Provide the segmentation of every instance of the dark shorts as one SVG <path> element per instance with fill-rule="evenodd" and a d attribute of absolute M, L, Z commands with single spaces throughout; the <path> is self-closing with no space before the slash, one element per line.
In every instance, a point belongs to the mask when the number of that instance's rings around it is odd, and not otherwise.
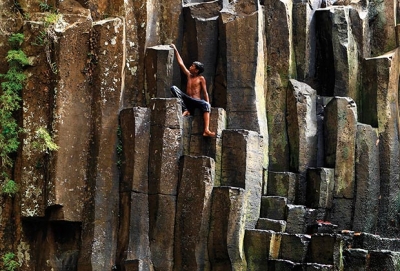
<path fill-rule="evenodd" d="M 204 100 L 192 98 L 183 92 L 178 88 L 176 86 L 172 86 L 170 90 L 171 90 L 172 95 L 180 100 L 182 107 L 182 112 L 187 111 L 189 111 L 191 115 L 193 115 L 196 108 L 201 109 L 202 113 L 206 112 L 210 112 L 211 108 L 210 104 Z"/>

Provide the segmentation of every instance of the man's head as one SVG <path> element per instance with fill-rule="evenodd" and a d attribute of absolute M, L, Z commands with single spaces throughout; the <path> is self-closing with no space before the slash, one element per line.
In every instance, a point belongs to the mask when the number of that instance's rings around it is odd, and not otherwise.
<path fill-rule="evenodd" d="M 197 70 L 198 70 L 198 74 L 202 74 L 200 73 L 204 72 L 204 64 L 198 61 L 196 61 L 191 64 L 194 65 Z"/>

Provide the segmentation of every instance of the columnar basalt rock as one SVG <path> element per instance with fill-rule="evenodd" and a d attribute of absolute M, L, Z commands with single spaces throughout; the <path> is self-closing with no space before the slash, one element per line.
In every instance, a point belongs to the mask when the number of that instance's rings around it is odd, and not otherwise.
<path fill-rule="evenodd" d="M 326 166 L 335 169 L 335 182 L 333 196 L 333 208 L 331 216 L 332 222 L 339 225 L 339 229 L 350 229 L 352 217 L 351 207 L 353 203 L 355 183 L 355 143 L 357 119 L 357 111 L 356 106 L 353 100 L 348 98 L 335 97 L 325 108 L 325 122 L 324 126 L 325 142 L 325 160 Z"/>
<path fill-rule="evenodd" d="M 92 208 L 85 208 L 84 213 L 83 246 L 85 253 L 80 254 L 79 264 L 83 270 L 89 267 L 93 269 L 108 269 L 115 265 L 115 259 L 117 244 L 119 193 L 119 173 L 117 167 L 117 138 L 121 91 L 124 80 L 122 72 L 124 64 L 124 22 L 119 18 L 112 18 L 94 23 L 94 29 L 98 34 L 99 48 L 97 69 L 93 76 L 93 96 L 92 115 L 94 116 L 92 126 L 93 131 L 92 144 L 90 153 L 88 190 L 91 196 L 86 204 Z"/>
<path fill-rule="evenodd" d="M 179 159 L 182 153 L 182 133 L 181 129 L 182 125 L 181 107 L 178 99 L 172 98 L 163 99 L 161 98 L 156 98 L 151 100 L 150 106 L 151 112 L 151 131 L 149 169 L 149 194 L 163 194 L 176 196 L 177 192 L 179 168 Z"/>
<path fill-rule="evenodd" d="M 377 131 L 369 125 L 357 124 L 356 149 L 356 163 L 355 167 L 356 179 L 356 191 L 353 224 L 352 230 L 364 232 L 375 232 L 376 228 L 379 204 L 380 191 L 379 160 L 379 141 Z"/>
<path fill-rule="evenodd" d="M 398 269 L 400 262 L 400 252 L 396 252 L 384 250 L 382 251 L 371 251 L 369 254 L 369 268 L 372 270 L 394 270 Z"/>
<path fill-rule="evenodd" d="M 243 242 L 245 234 L 245 230 L 246 212 L 244 208 L 246 194 L 242 188 L 228 187 L 215 187 L 213 191 L 211 212 L 210 225 L 210 230 L 208 240 L 208 247 L 211 270 L 240 270 L 244 268 L 245 261 L 245 257 L 243 249 Z"/>
<path fill-rule="evenodd" d="M 261 136 L 256 132 L 244 130 L 230 130 L 228 129 L 223 131 L 222 136 L 223 140 L 222 145 L 222 164 L 221 185 L 239 187 L 245 189 L 246 211 L 246 228 L 249 229 L 254 228 L 260 213 L 262 189 L 262 176 L 263 172 L 262 167 L 263 151 L 263 141 Z"/>
<path fill-rule="evenodd" d="M 296 190 L 298 181 L 298 174 L 290 172 L 276 172 L 268 171 L 268 178 L 267 187 L 266 191 L 268 196 L 278 196 L 287 198 L 287 203 L 294 203 L 296 194 Z"/>
<path fill-rule="evenodd" d="M 396 15 L 398 7 L 398 2 L 395 0 L 391 1 L 370 1 L 369 6 L 369 10 L 371 37 L 371 56 L 379 56 L 383 54 L 396 48 L 397 47 L 396 40 L 395 25 L 396 27 Z"/>
<path fill-rule="evenodd" d="M 288 136 L 286 128 L 286 94 L 289 79 L 295 77 L 296 68 L 294 60 L 294 54 L 292 28 L 292 15 L 293 1 L 281 1 L 265 0 L 265 21 L 267 56 L 267 94 L 266 99 L 267 105 L 268 129 L 270 138 L 269 141 L 269 170 L 283 172 L 289 170 L 289 149 Z"/>
<path fill-rule="evenodd" d="M 210 1 L 193 5 L 189 5 L 183 9 L 184 18 L 186 31 L 183 36 L 183 49 L 185 53 L 183 56 L 187 61 L 188 65 L 194 61 L 201 61 L 204 65 L 204 73 L 201 74 L 206 78 L 207 88 L 211 104 L 213 101 L 215 70 L 217 59 L 217 50 L 214 49 L 218 47 L 219 12 L 221 8 L 219 1 Z"/>
<path fill-rule="evenodd" d="M 281 244 L 282 235 L 273 231 L 261 230 L 246 230 L 245 234 L 244 243 L 244 247 L 246 258 L 247 270 L 267 270 L 268 262 L 269 260 L 278 258 L 280 254 Z"/>
<path fill-rule="evenodd" d="M 265 81 L 265 52 L 263 34 L 264 24 L 262 11 L 258 4 L 254 6 L 254 1 L 243 1 L 243 3 L 235 5 L 229 8 L 235 8 L 237 13 L 233 13 L 228 9 L 222 13 L 223 25 L 222 29 L 226 48 L 227 74 L 227 105 L 226 109 L 229 129 L 244 129 L 259 132 L 263 137 L 265 142 L 263 149 L 264 157 L 262 158 L 264 168 L 267 168 L 268 162 L 268 134 L 266 114 L 265 91 L 264 85 Z"/>
<path fill-rule="evenodd" d="M 52 120 L 54 85 L 52 82 L 56 76 L 50 69 L 44 46 L 32 45 L 44 27 L 40 22 L 42 18 L 37 21 L 27 23 L 24 28 L 24 34 L 27 38 L 23 45 L 23 49 L 27 56 L 33 58 L 32 66 L 27 69 L 29 75 L 26 81 L 25 87 L 22 92 L 23 101 L 22 106 L 24 137 L 22 143 L 21 152 L 16 161 L 17 166 L 22 169 L 15 177 L 24 193 L 21 197 L 21 215 L 24 217 L 44 217 L 47 204 L 47 196 L 45 190 L 47 183 L 47 171 L 45 166 L 49 160 L 50 154 L 45 146 L 36 146 L 40 140 L 37 133 L 40 127 L 51 133 L 49 125 Z M 42 76 L 32 76 L 36 73 L 42 74 Z M 38 93 L 40 93 L 40 99 L 35 98 Z"/>
<path fill-rule="evenodd" d="M 308 247 L 312 236 L 307 235 L 295 234 L 287 234 L 283 233 L 281 236 L 280 258 L 289 260 L 295 262 L 305 262 L 308 251 Z"/>
<path fill-rule="evenodd" d="M 321 220 L 326 220 L 326 212 L 332 208 L 333 195 L 334 185 L 334 169 L 324 168 L 309 168 L 307 172 L 307 206 L 318 210 L 317 218 Z"/>
<path fill-rule="evenodd" d="M 289 139 L 290 153 L 290 169 L 299 174 L 298 184 L 296 187 L 296 203 L 300 204 L 304 204 L 306 200 L 306 189 L 307 185 L 306 178 L 307 168 L 317 166 L 317 134 L 316 91 L 307 85 L 292 79 L 289 82 L 287 97 L 287 130 L 290 135 Z"/>
<path fill-rule="evenodd" d="M 150 257 L 149 253 L 149 220 L 148 187 L 148 169 L 149 153 L 150 131 L 150 109 L 144 107 L 126 108 L 120 112 L 121 141 L 123 153 L 121 164 L 120 203 L 120 213 L 121 215 L 119 223 L 117 255 L 117 264 L 121 266 L 127 261 L 140 259 L 143 270 L 149 270 L 150 266 L 149 261 Z"/>
<path fill-rule="evenodd" d="M 88 175 L 87 171 L 88 165 L 89 145 L 92 121 L 92 95 L 89 86 L 88 78 L 81 71 L 85 68 L 87 61 L 87 51 L 81 48 L 87 48 L 88 34 L 92 26 L 91 17 L 76 15 L 70 15 L 63 19 L 68 21 L 63 28 L 57 30 L 59 38 L 57 45 L 57 56 L 55 61 L 57 65 L 58 77 L 54 98 L 53 123 L 54 139 L 59 148 L 52 158 L 50 176 L 48 206 L 61 206 L 56 213 L 52 214 L 52 219 L 56 219 L 72 221 L 82 221 L 82 213 L 85 202 L 85 190 L 87 183 Z"/>
<path fill-rule="evenodd" d="M 170 88 L 172 86 L 173 76 L 173 68 L 174 52 L 169 45 L 158 45 L 146 49 L 145 67 L 146 71 L 146 81 L 147 87 L 146 96 L 147 104 L 149 104 L 151 98 L 166 98 L 171 97 Z"/>
<path fill-rule="evenodd" d="M 380 184 L 380 202 L 378 224 L 378 232 L 386 236 L 395 236 L 395 231 L 393 223 L 396 219 L 398 209 L 397 204 L 400 190 L 399 183 L 399 163 L 400 159 L 399 154 L 399 143 L 398 96 L 398 84 L 399 70 L 398 61 L 399 57 L 398 48 L 384 55 L 374 58 L 370 58 L 366 60 L 364 75 L 365 81 L 364 85 L 366 94 L 365 100 L 367 103 L 362 112 L 364 120 L 368 121 L 366 123 L 378 128 L 379 138 Z M 366 105 L 371 105 L 370 110 Z"/>
<path fill-rule="evenodd" d="M 182 153 L 182 123 L 181 106 L 178 99 L 172 98 L 152 98 L 149 108 L 151 109 L 151 126 L 150 130 L 151 136 L 150 142 L 149 177 L 149 214 L 150 218 L 149 223 L 150 230 L 149 235 L 150 243 L 151 259 L 155 270 L 172 270 L 174 262 L 174 243 L 175 221 L 176 205 L 179 174 L 179 160 Z"/>
<path fill-rule="evenodd" d="M 319 8 L 321 0 L 314 0 L 309 2 L 299 1 L 293 1 L 293 10 L 292 14 L 293 18 L 293 41 L 296 64 L 296 71 L 298 80 L 307 82 L 312 85 L 314 84 L 313 79 L 315 75 L 316 47 L 315 30 L 315 21 L 314 14 L 317 8 Z"/>
<path fill-rule="evenodd" d="M 308 257 L 308 262 L 317 262 L 323 264 L 334 265 L 336 269 L 342 270 L 343 266 L 343 260 L 341 257 L 340 253 L 343 247 L 343 239 L 340 235 L 326 234 L 315 234 L 311 236 L 311 239 Z"/>
<path fill-rule="evenodd" d="M 204 156 L 183 156 L 183 162 L 177 204 L 174 248 L 175 252 L 174 270 L 210 270 L 210 265 L 208 255 L 208 238 L 210 219 L 212 192 L 214 184 L 215 174 L 215 164 L 212 158 Z"/>
<path fill-rule="evenodd" d="M 226 127 L 227 123 L 225 110 L 221 108 L 212 108 L 210 115 L 210 130 L 215 131 L 217 136 L 213 138 L 209 137 L 204 137 L 203 134 L 204 120 L 200 113 L 197 111 L 193 117 L 191 122 L 189 139 L 188 146 L 188 154 L 196 156 L 200 156 L 204 155 L 213 158 L 215 162 L 215 180 L 214 185 L 219 187 L 221 180 L 221 172 L 222 144 L 222 132 Z"/>
<path fill-rule="evenodd" d="M 121 192 L 130 191 L 134 191 L 148 194 L 148 167 L 149 155 L 150 133 L 150 109 L 145 107 L 136 107 L 134 108 L 129 108 L 125 109 L 120 112 L 121 145 L 123 151 L 123 155 L 121 163 L 122 175 L 121 186 L 120 188 Z"/>
<path fill-rule="evenodd" d="M 327 9 L 316 10 L 317 28 L 320 33 L 318 36 L 318 41 L 319 63 L 316 65 L 321 68 L 318 73 L 318 79 L 321 84 L 318 92 L 322 95 L 335 96 L 350 97 L 358 103 L 359 99 L 358 87 L 360 79 L 359 56 L 363 53 L 357 42 L 351 26 L 352 23 L 350 14 L 354 11 L 349 6 L 341 7 L 334 6 Z"/>

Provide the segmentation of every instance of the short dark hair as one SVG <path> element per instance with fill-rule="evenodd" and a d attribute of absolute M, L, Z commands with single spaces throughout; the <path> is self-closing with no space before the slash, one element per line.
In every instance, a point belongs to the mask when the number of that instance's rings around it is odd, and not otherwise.
<path fill-rule="evenodd" d="M 204 64 L 198 61 L 194 61 L 193 64 L 197 68 L 198 72 L 198 74 L 202 74 L 200 73 L 204 72 Z"/>

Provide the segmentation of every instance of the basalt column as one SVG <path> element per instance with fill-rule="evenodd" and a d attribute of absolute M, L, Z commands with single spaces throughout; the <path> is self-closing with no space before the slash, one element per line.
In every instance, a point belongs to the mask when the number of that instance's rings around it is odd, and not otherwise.
<path fill-rule="evenodd" d="M 156 98 L 151 100 L 149 107 L 151 110 L 151 130 L 149 169 L 149 209 L 150 221 L 149 219 L 150 231 L 149 235 L 150 241 L 151 259 L 155 270 L 172 270 L 174 262 L 174 244 L 175 222 L 176 205 L 179 173 L 179 160 L 182 153 L 182 124 L 181 107 L 178 99 L 172 98 L 164 99 L 160 98 Z"/>
<path fill-rule="evenodd" d="M 245 225 L 246 229 L 251 229 L 255 228 L 260 212 L 262 188 L 262 180 L 263 170 L 261 161 L 263 157 L 262 151 L 263 145 L 262 137 L 257 133 L 253 131 L 228 129 L 223 131 L 222 135 L 223 139 L 222 152 L 222 167 L 221 186 L 228 186 L 239 187 L 245 189 L 245 200 L 246 220 Z"/>
<path fill-rule="evenodd" d="M 149 218 L 148 189 L 148 169 L 149 153 L 150 131 L 150 109 L 143 107 L 136 107 L 122 110 L 120 114 L 120 118 L 122 149 L 122 161 L 121 165 L 122 177 L 120 187 L 120 212 L 118 238 L 117 263 L 123 270 L 127 270 L 127 263 L 132 260 L 141 260 L 143 271 L 150 269 Z"/>
<path fill-rule="evenodd" d="M 92 94 L 90 90 L 88 77 L 82 72 L 86 66 L 88 51 L 81 48 L 88 48 L 89 34 L 92 27 L 92 22 L 88 16 L 72 15 L 66 15 L 63 19 L 69 22 L 59 32 L 59 38 L 56 49 L 57 53 L 56 61 L 58 73 L 58 80 L 55 92 L 52 128 L 54 132 L 54 140 L 60 149 L 54 153 L 51 163 L 48 205 L 57 207 L 52 214 L 52 219 L 72 221 L 81 221 L 85 204 L 85 192 L 88 180 L 87 168 L 92 120 Z"/>
<path fill-rule="evenodd" d="M 245 201 L 245 192 L 242 188 L 228 187 L 215 187 L 213 190 L 209 237 L 208 238 L 208 251 L 210 260 L 211 270 L 243 270 L 245 262 L 245 257 L 243 249 L 243 243 L 245 232 L 245 224 L 246 216 L 244 207 Z"/>
<path fill-rule="evenodd" d="M 111 18 L 102 21 L 94 22 L 94 30 L 98 36 L 98 60 L 96 69 L 93 75 L 93 102 L 92 106 L 93 124 L 93 135 L 91 145 L 89 172 L 89 187 L 90 197 L 85 207 L 85 216 L 82 234 L 82 249 L 79 262 L 79 270 L 102 270 L 112 268 L 115 264 L 118 223 L 119 183 L 119 176 L 117 166 L 117 143 L 118 121 L 120 105 L 120 96 L 124 80 L 123 76 L 124 56 L 124 21 L 119 18 Z"/>
<path fill-rule="evenodd" d="M 352 21 L 350 15 L 355 12 L 350 6 L 340 7 L 335 6 L 325 9 L 316 10 L 318 53 L 318 60 L 317 64 L 318 70 L 317 77 L 319 81 L 318 95 L 350 97 L 357 103 L 359 102 L 359 92 L 358 88 L 360 79 L 359 57 L 362 53 L 362 49 L 358 43 L 351 27 Z"/>
<path fill-rule="evenodd" d="M 316 98 L 316 91 L 307 85 L 292 79 L 289 82 L 287 97 L 287 104 L 288 110 L 287 117 L 290 151 L 290 170 L 299 174 L 298 186 L 296 188 L 296 202 L 299 204 L 305 204 L 306 196 L 306 188 L 307 184 L 306 179 L 306 172 L 309 167 L 316 167 L 317 163 L 317 131 Z"/>
<path fill-rule="evenodd" d="M 355 167 L 356 179 L 356 196 L 354 212 L 354 217 L 353 230 L 356 231 L 374 233 L 376 230 L 379 203 L 380 187 L 380 178 L 379 174 L 380 170 L 379 165 L 379 142 L 377 130 L 368 125 L 362 124 L 357 124 L 356 149 L 356 163 Z"/>
<path fill-rule="evenodd" d="M 206 80 L 208 93 L 210 98 L 210 104 L 213 100 L 215 70 L 217 58 L 218 36 L 218 27 L 220 6 L 218 1 L 211 1 L 202 3 L 186 6 L 183 10 L 186 31 L 184 32 L 183 41 L 183 57 L 186 61 L 187 65 L 189 65 L 194 61 L 201 61 L 204 65 L 204 73 L 202 73 Z"/>
<path fill-rule="evenodd" d="M 215 164 L 213 159 L 205 156 L 183 156 L 183 162 L 177 204 L 176 218 L 175 239 L 175 257 L 174 270 L 180 271 L 205 270 L 209 270 L 210 265 L 208 255 L 208 238 L 209 230 L 212 193 L 215 175 Z"/>
<path fill-rule="evenodd" d="M 172 82 L 173 72 L 174 52 L 172 48 L 168 45 L 160 45 L 147 48 L 145 61 L 146 75 L 147 90 L 146 95 L 146 104 L 149 104 L 151 98 L 166 98 L 171 97 L 170 87 L 174 84 Z"/>
<path fill-rule="evenodd" d="M 267 105 L 268 130 L 270 135 L 269 144 L 269 170 L 277 172 L 284 172 L 289 170 L 289 148 L 286 118 L 286 95 L 289 79 L 295 77 L 296 68 L 294 60 L 294 54 L 292 30 L 292 1 L 287 1 L 265 0 L 265 10 L 267 58 L 268 59 L 267 68 L 267 84 L 268 88 L 266 101 Z"/>
<path fill-rule="evenodd" d="M 356 105 L 352 99 L 348 98 L 335 97 L 328 104 L 325 109 L 324 136 L 325 134 L 325 159 L 326 167 L 334 168 L 334 179 L 333 204 L 331 216 L 331 221 L 339 226 L 339 229 L 351 229 L 352 217 L 352 209 L 354 197 L 355 179 L 355 142 L 357 119 Z"/>
<path fill-rule="evenodd" d="M 268 134 L 265 103 L 265 91 L 264 84 L 265 80 L 264 41 L 263 35 L 264 25 L 262 9 L 258 4 L 254 5 L 254 1 L 244 1 L 240 5 L 237 3 L 232 3 L 233 6 L 228 7 L 226 12 L 222 13 L 223 23 L 222 30 L 225 37 L 226 54 L 227 64 L 227 117 L 229 129 L 244 129 L 254 131 L 262 135 L 265 143 L 263 147 L 263 155 L 262 159 L 264 168 L 268 167 Z M 235 9 L 235 13 L 227 12 Z"/>
<path fill-rule="evenodd" d="M 384 55 L 374 58 L 370 58 L 366 61 L 364 78 L 366 78 L 364 86 L 366 94 L 364 101 L 370 100 L 376 104 L 370 111 L 364 111 L 363 116 L 365 120 L 369 120 L 368 124 L 370 124 L 374 127 L 378 127 L 379 137 L 380 187 L 380 199 L 378 223 L 378 233 L 388 237 L 396 235 L 396 226 L 394 223 L 397 219 L 399 196 L 400 191 L 399 176 L 400 169 L 399 166 L 400 161 L 399 154 L 399 136 L 398 101 L 399 55 L 398 48 Z"/>

